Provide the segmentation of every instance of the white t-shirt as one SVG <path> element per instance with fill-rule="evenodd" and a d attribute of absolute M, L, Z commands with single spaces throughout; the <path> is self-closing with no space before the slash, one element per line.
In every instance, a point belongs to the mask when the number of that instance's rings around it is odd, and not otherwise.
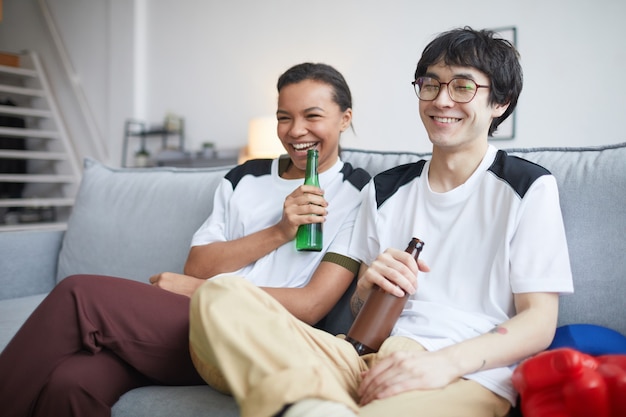
<path fill-rule="evenodd" d="M 515 315 L 513 293 L 538 292 L 572 293 L 573 287 L 568 252 L 555 177 L 542 167 L 499 151 L 490 145 L 480 165 L 466 183 L 448 192 L 436 193 L 430 189 L 427 175 L 430 161 L 422 161 L 394 168 L 376 176 L 364 191 L 366 195 L 356 222 L 350 252 L 352 257 L 369 264 L 388 247 L 404 249 L 414 235 L 425 242 L 420 258 L 430 266 L 431 272 L 418 274 L 418 290 L 409 300 L 391 334 L 413 338 L 429 350 L 436 350 L 483 334 Z M 511 382 L 513 366 L 478 372 L 467 376 L 515 404 L 516 394 Z"/>
<path fill-rule="evenodd" d="M 323 225 L 323 248 L 321 252 L 300 252 L 295 249 L 295 241 L 286 243 L 259 260 L 237 271 L 230 271 L 229 274 L 242 275 L 257 286 L 276 287 L 302 287 L 306 285 L 326 252 L 332 252 L 346 256 L 357 211 L 362 199 L 361 191 L 371 177 L 363 169 L 353 169 L 351 165 L 338 160 L 332 167 L 319 175 L 320 187 L 325 191 L 325 198 L 328 202 L 326 221 Z M 303 183 L 303 179 L 291 180 L 281 178 L 278 173 L 279 159 L 249 161 L 233 169 L 225 176 L 216 190 L 213 210 L 210 216 L 193 236 L 191 245 L 196 246 L 218 241 L 229 241 L 243 237 L 278 223 L 281 218 L 286 196 Z"/>

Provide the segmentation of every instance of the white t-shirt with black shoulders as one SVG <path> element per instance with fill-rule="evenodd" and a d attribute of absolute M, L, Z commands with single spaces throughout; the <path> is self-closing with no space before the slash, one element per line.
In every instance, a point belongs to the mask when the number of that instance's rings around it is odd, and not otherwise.
<path fill-rule="evenodd" d="M 362 199 L 362 190 L 371 177 L 362 169 L 355 169 L 348 163 L 344 163 L 339 159 L 331 168 L 319 174 L 320 187 L 324 190 L 325 198 L 329 204 L 327 208 L 328 214 L 323 226 L 323 248 L 321 252 L 296 251 L 295 241 L 288 242 L 257 261 L 229 274 L 241 275 L 257 286 L 276 287 L 302 287 L 306 285 L 326 252 L 347 256 L 351 233 L 358 208 Z M 219 241 L 229 241 L 249 235 L 278 223 L 282 215 L 285 198 L 303 183 L 303 179 L 284 179 L 279 176 L 279 159 L 259 159 L 249 161 L 232 169 L 222 180 L 215 192 L 213 212 L 193 236 L 191 246 L 197 246 Z"/>
<path fill-rule="evenodd" d="M 431 272 L 418 274 L 418 290 L 409 300 L 391 335 L 411 337 L 429 350 L 436 350 L 486 333 L 515 315 L 513 293 L 540 292 L 570 293 L 573 288 L 568 252 L 556 181 L 548 171 L 533 163 L 507 154 L 490 145 L 480 165 L 464 184 L 448 192 L 438 193 L 430 189 L 427 175 L 430 161 L 425 160 L 393 168 L 376 176 L 365 189 L 366 195 L 357 219 L 350 250 L 351 256 L 369 265 L 386 248 L 404 249 L 413 235 L 426 243 L 420 257 L 430 266 Z M 465 377 L 473 379 L 515 404 L 516 394 L 511 382 L 513 366 L 477 372 Z"/>

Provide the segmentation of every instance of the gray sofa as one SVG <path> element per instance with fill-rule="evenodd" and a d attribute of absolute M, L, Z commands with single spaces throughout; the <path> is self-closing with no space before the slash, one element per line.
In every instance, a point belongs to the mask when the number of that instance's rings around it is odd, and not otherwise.
<path fill-rule="evenodd" d="M 209 169 L 112 169 L 87 159 L 81 187 L 66 231 L 32 231 L 0 233 L 0 350 L 4 348 L 21 324 L 56 282 L 71 274 L 86 273 L 113 275 L 146 282 L 150 275 L 163 271 L 182 271 L 191 235 L 211 211 L 213 191 L 227 168 Z M 547 167 L 558 179 L 575 283 L 576 294 L 562 297 L 559 324 L 587 323 L 605 326 L 626 334 L 626 143 L 593 148 L 518 149 L 511 152 Z M 122 397 L 113 409 L 113 417 L 164 416 L 238 416 L 238 409 L 232 399 L 205 386 L 187 387 L 147 387 L 133 390 Z M 343 159 L 374 174 L 392 166 L 417 160 L 425 156 L 412 153 L 376 152 L 353 150 L 343 150 Z M 332 333 L 345 332 L 351 321 L 346 296 L 320 325 Z"/>

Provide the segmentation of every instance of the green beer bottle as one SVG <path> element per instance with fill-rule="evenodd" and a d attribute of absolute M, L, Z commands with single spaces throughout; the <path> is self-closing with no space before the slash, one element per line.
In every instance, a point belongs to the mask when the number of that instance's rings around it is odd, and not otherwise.
<path fill-rule="evenodd" d="M 296 238 L 296 249 L 299 251 L 321 251 L 323 242 L 322 223 L 313 223 L 311 224 L 304 224 L 299 226 Z M 309 149 L 307 153 L 307 164 L 304 185 L 311 185 L 319 187 L 318 170 L 318 151 L 315 149 Z"/>

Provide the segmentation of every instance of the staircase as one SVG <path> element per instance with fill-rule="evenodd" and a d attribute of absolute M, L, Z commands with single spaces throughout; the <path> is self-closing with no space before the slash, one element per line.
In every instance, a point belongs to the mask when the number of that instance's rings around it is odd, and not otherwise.
<path fill-rule="evenodd" d="M 8 65 L 0 65 L 0 231 L 31 229 L 64 229 L 73 204 L 80 179 L 81 171 L 38 56 L 33 51 L 20 54 L 0 54 L 1 62 Z"/>

